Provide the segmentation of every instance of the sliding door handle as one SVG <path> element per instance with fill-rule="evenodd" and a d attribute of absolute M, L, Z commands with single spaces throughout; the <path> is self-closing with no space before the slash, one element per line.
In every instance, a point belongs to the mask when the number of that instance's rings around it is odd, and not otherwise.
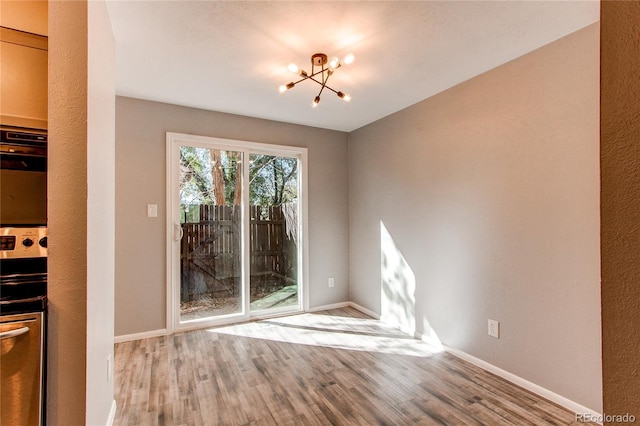
<path fill-rule="evenodd" d="M 174 224 L 174 240 L 176 241 L 180 241 L 183 237 L 183 230 L 181 225 L 179 224 Z"/>

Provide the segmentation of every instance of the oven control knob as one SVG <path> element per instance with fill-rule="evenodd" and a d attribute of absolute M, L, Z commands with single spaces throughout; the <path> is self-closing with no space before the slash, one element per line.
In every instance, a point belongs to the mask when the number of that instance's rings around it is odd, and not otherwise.
<path fill-rule="evenodd" d="M 22 242 L 23 246 L 27 247 L 31 247 L 34 243 L 34 241 L 33 240 L 29 238 L 25 238 Z"/>
<path fill-rule="evenodd" d="M 47 237 L 45 236 L 39 240 L 39 245 L 44 248 L 47 248 Z"/>

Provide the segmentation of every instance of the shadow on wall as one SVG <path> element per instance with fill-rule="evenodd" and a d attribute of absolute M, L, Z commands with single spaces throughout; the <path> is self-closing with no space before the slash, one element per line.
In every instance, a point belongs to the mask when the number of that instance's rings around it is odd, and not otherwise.
<path fill-rule="evenodd" d="M 411 335 L 421 335 L 421 339 L 442 350 L 442 345 L 437 335 L 429 323 L 427 318 L 423 316 L 420 328 L 416 316 L 416 281 L 415 274 L 382 221 L 380 221 L 381 277 L 381 321 L 386 324 L 398 328 L 402 331 Z"/>

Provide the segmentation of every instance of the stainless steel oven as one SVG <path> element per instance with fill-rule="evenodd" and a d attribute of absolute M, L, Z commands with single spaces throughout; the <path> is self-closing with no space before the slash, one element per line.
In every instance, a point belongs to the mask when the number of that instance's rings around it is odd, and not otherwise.
<path fill-rule="evenodd" d="M 0 226 L 46 226 L 47 220 L 47 136 L 45 131 L 29 129 L 6 127 L 0 127 Z"/>
<path fill-rule="evenodd" d="M 47 293 L 47 227 L 0 227 L 0 387 L 2 391 L 0 406 L 0 425 L 43 425 L 45 421 L 44 409 L 45 404 L 46 332 Z"/>
<path fill-rule="evenodd" d="M 47 256 L 48 234 L 46 226 L 36 226 L 23 224 L 32 221 L 39 222 L 46 221 L 46 194 L 40 190 L 35 198 L 30 194 L 21 194 L 18 188 L 14 188 L 14 197 L 5 193 L 6 158 L 3 151 L 2 166 L 2 220 L 22 226 L 0 226 L 0 386 L 2 393 L 0 404 L 0 425 L 43 425 L 45 420 L 46 321 L 47 305 Z M 32 158 L 22 152 L 27 157 L 12 156 L 10 162 L 24 162 L 29 164 L 20 173 L 42 173 L 33 169 Z M 19 165 L 11 164 L 11 170 L 20 169 Z M 18 182 L 14 185 L 9 185 L 9 189 L 22 184 Z M 7 207 L 5 203 L 18 203 Z M 42 180 L 42 176 L 38 176 L 35 180 Z M 22 186 L 23 191 L 31 190 Z M 41 189 L 42 183 L 35 185 Z"/>

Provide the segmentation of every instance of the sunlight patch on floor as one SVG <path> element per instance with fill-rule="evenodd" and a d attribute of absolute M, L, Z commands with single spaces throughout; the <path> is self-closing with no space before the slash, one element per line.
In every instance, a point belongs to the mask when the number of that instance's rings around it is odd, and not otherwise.
<path fill-rule="evenodd" d="M 438 343 L 428 343 L 417 339 L 394 328 L 386 326 L 378 320 L 337 316 L 320 314 L 307 313 L 284 317 L 209 329 L 209 332 L 298 344 L 328 347 L 350 350 L 376 352 L 389 354 L 427 357 L 442 351 L 442 346 Z"/>

